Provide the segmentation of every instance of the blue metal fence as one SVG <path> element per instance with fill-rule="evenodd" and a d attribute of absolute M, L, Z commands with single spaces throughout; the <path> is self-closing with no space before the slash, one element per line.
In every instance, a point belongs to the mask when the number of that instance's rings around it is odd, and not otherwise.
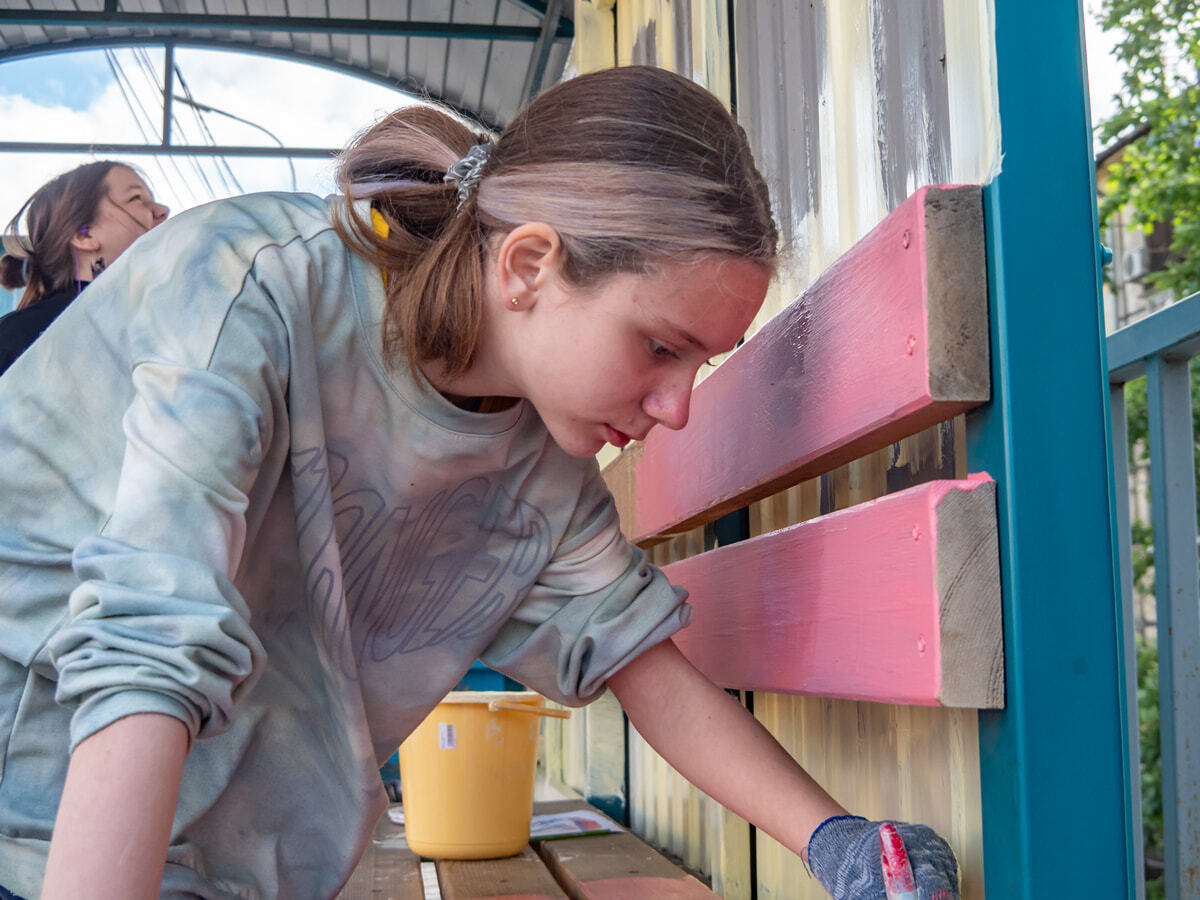
<path fill-rule="evenodd" d="M 1194 465 L 1194 436 L 1188 362 L 1200 352 L 1200 294 L 1192 295 L 1110 335 L 1107 341 L 1122 595 L 1130 751 L 1136 761 L 1139 747 L 1134 643 L 1133 584 L 1128 479 L 1127 427 L 1124 394 L 1125 383 L 1142 376 L 1147 377 L 1151 502 L 1154 536 L 1155 585 L 1158 644 L 1165 881 L 1166 897 L 1200 897 L 1200 585 L 1197 567 L 1197 516 Z M 1131 771 L 1135 798 L 1140 788 L 1137 765 Z"/>

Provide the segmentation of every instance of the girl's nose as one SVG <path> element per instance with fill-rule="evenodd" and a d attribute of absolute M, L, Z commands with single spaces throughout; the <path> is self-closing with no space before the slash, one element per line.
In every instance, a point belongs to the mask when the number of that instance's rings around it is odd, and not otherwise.
<path fill-rule="evenodd" d="M 152 213 L 155 224 L 159 224 L 166 219 L 169 213 L 169 209 L 166 205 L 156 202 L 152 203 Z"/>
<path fill-rule="evenodd" d="M 658 423 L 672 430 L 682 429 L 687 423 L 689 416 L 690 399 L 692 388 L 691 381 L 672 384 L 663 384 L 647 395 L 643 403 L 643 411 Z"/>

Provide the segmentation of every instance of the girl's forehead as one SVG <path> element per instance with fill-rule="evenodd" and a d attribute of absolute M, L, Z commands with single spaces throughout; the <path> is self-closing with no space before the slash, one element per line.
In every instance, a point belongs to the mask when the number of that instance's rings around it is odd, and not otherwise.
<path fill-rule="evenodd" d="M 137 173 L 125 166 L 114 166 L 108 173 L 105 179 L 106 185 L 112 190 L 122 191 L 136 188 L 145 189 L 145 183 Z"/>
<path fill-rule="evenodd" d="M 708 355 L 729 351 L 749 326 L 762 304 L 770 278 L 770 272 L 756 261 L 732 257 L 710 256 L 693 262 L 667 263 L 657 272 L 633 278 L 630 299 L 648 323 L 672 332 L 677 340 Z"/>

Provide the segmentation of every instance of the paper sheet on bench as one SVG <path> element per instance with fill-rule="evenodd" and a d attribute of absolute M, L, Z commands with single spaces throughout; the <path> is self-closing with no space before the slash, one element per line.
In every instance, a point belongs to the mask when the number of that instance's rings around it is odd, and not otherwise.
<path fill-rule="evenodd" d="M 558 838 L 600 833 L 616 833 L 624 830 L 616 823 L 599 812 L 581 809 L 567 812 L 533 815 L 531 822 L 531 840 L 546 840 Z"/>
<path fill-rule="evenodd" d="M 600 813 L 582 809 L 573 811 L 538 815 L 533 816 L 531 820 L 531 840 L 541 840 L 597 833 L 616 833 L 623 830 L 617 823 Z M 387 812 L 388 818 L 395 824 L 403 825 L 405 821 L 403 807 L 399 805 L 391 805 Z"/>

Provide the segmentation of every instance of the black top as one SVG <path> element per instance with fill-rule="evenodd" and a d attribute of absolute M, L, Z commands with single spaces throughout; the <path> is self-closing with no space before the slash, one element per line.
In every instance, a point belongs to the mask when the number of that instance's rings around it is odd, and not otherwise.
<path fill-rule="evenodd" d="M 71 302 L 89 282 L 75 282 L 66 288 L 47 295 L 38 303 L 9 313 L 0 318 L 0 376 L 29 347 Z"/>

